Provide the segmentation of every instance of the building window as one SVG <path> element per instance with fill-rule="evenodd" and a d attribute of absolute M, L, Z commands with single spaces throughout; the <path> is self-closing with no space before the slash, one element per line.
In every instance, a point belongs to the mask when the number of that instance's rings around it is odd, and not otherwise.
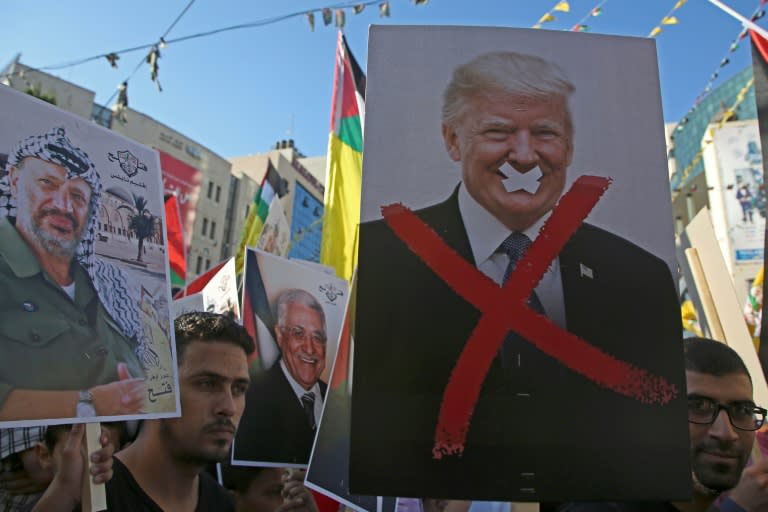
<path fill-rule="evenodd" d="M 93 103 L 92 114 L 91 118 L 94 122 L 102 126 L 107 128 L 111 128 L 112 114 L 111 109 Z"/>
<path fill-rule="evenodd" d="M 202 229 L 202 235 L 206 235 L 208 230 L 208 220 L 207 218 L 203 218 Z"/>
<path fill-rule="evenodd" d="M 210 259 L 206 259 L 205 264 L 205 266 L 206 270 L 210 269 L 211 263 Z"/>
<path fill-rule="evenodd" d="M 214 239 L 215 235 L 216 226 L 216 222 L 214 221 L 211 222 L 210 237 L 212 239 Z"/>
<path fill-rule="evenodd" d="M 245 218 L 247 218 L 249 214 L 250 208 L 250 203 L 246 205 L 245 212 Z"/>
<path fill-rule="evenodd" d="M 216 186 L 215 198 L 215 202 L 220 202 L 221 188 L 220 186 Z"/>
<path fill-rule="evenodd" d="M 208 187 L 207 193 L 207 197 L 210 199 L 212 198 L 214 182 L 209 182 Z"/>
<path fill-rule="evenodd" d="M 200 256 L 197 257 L 196 268 L 196 274 L 200 274 L 202 270 L 202 257 Z"/>

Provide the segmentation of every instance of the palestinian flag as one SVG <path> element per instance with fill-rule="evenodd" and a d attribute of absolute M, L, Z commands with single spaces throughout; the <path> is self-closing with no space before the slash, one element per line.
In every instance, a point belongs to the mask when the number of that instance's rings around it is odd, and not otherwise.
<path fill-rule="evenodd" d="M 196 278 L 196 279 L 189 283 L 185 289 L 183 289 L 174 295 L 173 299 L 178 299 L 188 295 L 201 292 L 209 282 L 227 262 L 229 260 L 224 260 Z"/>
<path fill-rule="evenodd" d="M 349 49 L 343 34 L 339 31 L 336 58 L 332 105 L 331 126 L 328 150 L 327 178 L 324 202 L 323 234 L 321 247 L 320 262 L 335 268 L 339 277 L 349 280 L 356 264 L 358 240 L 357 235 L 360 218 L 360 201 L 361 193 L 365 76 Z"/>
<path fill-rule="evenodd" d="M 245 222 L 240 241 L 236 255 L 236 273 L 240 274 L 243 270 L 244 252 L 246 247 L 255 246 L 263 228 L 265 220 L 267 216 L 272 199 L 276 196 L 281 197 L 287 193 L 287 182 L 281 178 L 277 171 L 268 159 L 268 167 L 261 184 L 256 193 L 247 218 Z"/>
<path fill-rule="evenodd" d="M 245 248 L 245 262 L 242 297 L 242 312 L 243 326 L 248 333 L 257 343 L 257 349 L 254 356 L 251 360 L 251 372 L 254 376 L 263 370 L 260 354 L 269 354 L 277 350 L 276 339 L 274 332 L 276 322 L 271 309 L 264 284 L 258 264 L 256 253 L 251 249 Z"/>
<path fill-rule="evenodd" d="M 177 198 L 175 194 L 170 194 L 165 197 L 165 214 L 168 251 L 167 250 L 170 263 L 171 277 L 171 284 L 172 288 L 180 288 L 185 286 L 186 282 L 186 265 L 184 241 L 180 212 Z"/>
<path fill-rule="evenodd" d="M 355 308 L 356 302 L 356 280 L 353 273 L 352 283 L 350 287 L 348 303 L 338 347 L 330 385 L 331 391 L 343 392 L 351 396 L 352 387 L 350 378 L 352 365 L 352 356 Z"/>

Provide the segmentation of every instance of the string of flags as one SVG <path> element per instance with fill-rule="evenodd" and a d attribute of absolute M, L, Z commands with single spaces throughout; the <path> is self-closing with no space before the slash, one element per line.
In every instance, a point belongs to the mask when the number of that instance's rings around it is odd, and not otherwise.
<path fill-rule="evenodd" d="M 648 35 L 648 37 L 653 38 L 659 35 L 662 31 L 661 25 L 675 25 L 679 23 L 678 18 L 673 14 L 677 11 L 688 1 L 686 0 L 676 0 L 676 1 L 673 7 L 651 31 Z"/>
<path fill-rule="evenodd" d="M 565 0 L 558 0 L 545 14 L 540 17 L 536 24 L 531 27 L 537 29 L 542 28 L 544 24 L 556 21 L 555 12 L 569 13 L 571 9 L 569 2 Z M 596 17 L 602 14 L 604 6 L 608 0 L 600 0 L 582 18 L 568 30 L 578 32 L 585 32 L 590 30 L 590 26 L 586 23 L 591 17 Z"/>
<path fill-rule="evenodd" d="M 167 40 L 164 37 L 195 1 L 191 0 L 181 14 L 161 38 L 156 42 L 104 53 L 57 65 L 44 66 L 37 68 L 31 68 L 37 71 L 47 71 L 63 69 L 72 67 L 96 60 L 105 59 L 113 69 L 117 69 L 121 54 L 149 49 L 148 53 L 139 63 L 130 76 L 126 78 L 107 101 L 107 105 L 117 96 L 127 98 L 127 89 L 128 83 L 144 62 L 150 66 L 150 79 L 156 84 L 158 91 L 163 92 L 158 78 L 159 70 L 160 49 L 165 48 L 168 44 L 217 34 L 228 31 L 262 26 L 279 22 L 294 17 L 305 15 L 312 31 L 315 26 L 315 12 L 321 13 L 324 26 L 330 25 L 335 18 L 335 26 L 342 29 L 346 22 L 345 8 L 351 8 L 354 14 L 361 14 L 366 6 L 378 4 L 380 17 L 390 17 L 390 0 L 370 0 L 356 3 L 340 4 L 314 9 L 310 11 L 301 11 L 254 22 L 225 27 Z M 118 101 L 117 107 L 121 112 L 125 110 L 127 102 Z M 413 4 L 417 6 L 427 4 L 429 0 L 413 0 Z"/>
<path fill-rule="evenodd" d="M 539 19 L 537 23 L 532 26 L 531 28 L 538 29 L 542 28 L 543 24 L 554 21 L 556 19 L 553 13 L 556 12 L 562 12 L 566 13 L 570 12 L 570 5 L 568 1 L 564 0 L 560 0 L 555 3 L 555 5 L 551 8 L 543 15 Z"/>
<path fill-rule="evenodd" d="M 748 30 L 743 27 L 731 43 L 724 57 L 720 60 L 718 65 L 710 76 L 706 85 L 696 98 L 692 106 L 678 123 L 672 133 L 671 138 L 674 139 L 675 135 L 684 130 L 690 116 L 696 109 L 704 98 L 711 92 L 721 70 L 730 63 L 730 57 L 739 47 L 739 43 L 748 36 Z M 763 8 L 765 1 L 761 0 L 750 18 L 753 22 L 760 19 L 766 14 Z"/>
<path fill-rule="evenodd" d="M 308 11 L 305 14 L 309 26 L 311 31 L 315 31 L 315 13 L 319 12 L 321 16 L 324 26 L 328 26 L 335 21 L 335 27 L 342 28 L 346 25 L 346 13 L 345 8 L 337 8 L 334 10 L 330 7 L 325 7 Z M 366 6 L 378 4 L 379 14 L 380 17 L 390 17 L 391 13 L 390 6 L 390 1 L 372 0 L 349 6 L 355 15 L 362 13 Z M 413 0 L 413 5 L 424 5 L 428 3 L 428 0 Z"/>
<path fill-rule="evenodd" d="M 589 18 L 600 16 L 603 11 L 603 7 L 607 2 L 609 0 L 602 0 L 589 10 L 587 14 L 583 17 L 575 24 L 574 24 L 570 30 L 574 32 L 586 32 L 590 30 L 589 25 L 585 23 Z"/>
<path fill-rule="evenodd" d="M 738 107 L 744 100 L 751 87 L 753 86 L 754 78 L 751 78 L 738 93 L 734 102 L 725 112 L 722 118 L 714 129 L 716 130 L 721 129 L 735 114 Z M 692 160 L 684 169 L 681 174 L 680 183 L 684 183 L 694 168 L 699 164 L 703 157 L 704 149 L 700 148 Z M 672 191 L 672 201 L 674 202 L 681 190 L 679 186 Z"/>
<path fill-rule="evenodd" d="M 97 60 L 106 59 L 112 68 L 117 68 L 120 55 L 136 51 L 147 50 L 151 53 L 154 48 L 162 49 L 170 44 L 209 36 L 231 31 L 264 26 L 280 22 L 295 17 L 306 16 L 310 22 L 310 27 L 314 30 L 315 13 L 322 13 L 324 25 L 330 25 L 334 18 L 334 8 L 336 14 L 351 8 L 355 14 L 360 14 L 368 6 L 378 4 L 380 17 L 391 17 L 390 0 L 368 0 L 360 2 L 337 3 L 327 7 L 320 7 L 307 11 L 303 10 L 266 19 L 219 28 L 166 40 L 163 36 L 157 41 L 119 50 L 99 54 L 64 63 L 33 68 L 37 71 L 54 71 L 73 67 Z M 429 0 L 413 0 L 413 4 L 418 6 L 427 4 Z M 345 16 L 337 16 L 337 23 L 345 22 Z M 159 51 L 156 57 L 159 58 Z"/>

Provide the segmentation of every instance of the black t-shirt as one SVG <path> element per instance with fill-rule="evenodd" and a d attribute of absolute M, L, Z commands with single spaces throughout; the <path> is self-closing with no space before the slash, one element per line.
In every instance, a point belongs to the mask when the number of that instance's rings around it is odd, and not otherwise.
<path fill-rule="evenodd" d="M 126 466 L 117 458 L 113 456 L 113 477 L 106 485 L 108 512 L 165 512 L 144 492 Z M 234 512 L 234 501 L 228 492 L 222 487 L 206 472 L 201 472 L 200 475 L 198 504 L 195 512 Z"/>

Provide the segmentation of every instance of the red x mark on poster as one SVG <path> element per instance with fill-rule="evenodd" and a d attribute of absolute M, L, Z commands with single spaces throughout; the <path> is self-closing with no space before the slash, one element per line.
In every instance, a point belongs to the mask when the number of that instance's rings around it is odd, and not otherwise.
<path fill-rule="evenodd" d="M 385 222 L 403 242 L 458 294 L 483 314 L 463 349 L 444 391 L 433 447 L 433 458 L 463 453 L 466 436 L 482 384 L 500 347 L 510 330 L 514 331 L 550 357 L 601 386 L 646 404 L 666 404 L 678 394 L 678 388 L 662 377 L 615 358 L 554 324 L 546 317 L 530 309 L 526 301 L 549 266 L 598 201 L 610 184 L 610 179 L 593 176 L 581 176 L 561 199 L 534 242 L 525 253 L 502 288 L 451 249 L 434 231 L 409 209 L 398 203 L 381 208 Z"/>

